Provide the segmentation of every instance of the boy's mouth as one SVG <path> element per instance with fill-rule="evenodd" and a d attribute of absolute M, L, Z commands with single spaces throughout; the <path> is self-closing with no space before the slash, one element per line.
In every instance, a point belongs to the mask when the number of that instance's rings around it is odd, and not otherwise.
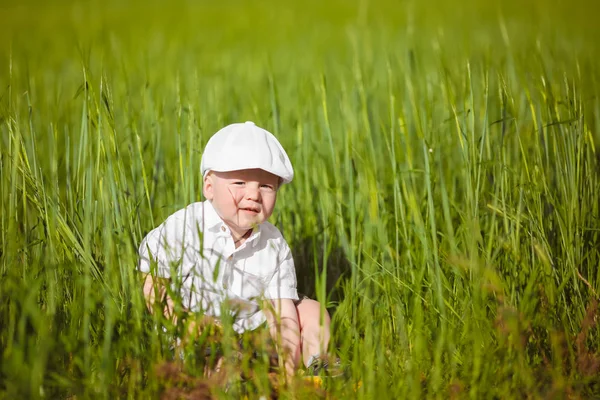
<path fill-rule="evenodd" d="M 256 214 L 260 212 L 259 211 L 257 208 L 247 207 L 243 207 L 245 208 L 240 208 L 240 210 L 247 211 L 247 212 L 256 213 Z"/>

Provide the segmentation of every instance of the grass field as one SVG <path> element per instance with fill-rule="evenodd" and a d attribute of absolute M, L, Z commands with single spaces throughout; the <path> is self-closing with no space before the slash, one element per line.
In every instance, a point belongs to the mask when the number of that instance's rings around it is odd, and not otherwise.
<path fill-rule="evenodd" d="M 326 303 L 334 317 L 334 346 L 348 370 L 348 378 L 328 383 L 327 392 L 293 385 L 280 391 L 281 397 L 378 398 L 600 398 L 600 341 L 598 299 L 600 288 L 600 24 L 600 6 L 590 1 L 462 2 L 375 1 L 223 1 L 123 2 L 118 1 L 42 2 L 0 2 L 0 398 L 138 398 L 199 396 L 210 388 L 217 398 L 269 395 L 266 358 L 229 370 L 228 386 L 201 380 L 205 359 L 189 355 L 180 376 L 175 373 L 170 338 L 180 327 L 169 325 L 166 333 L 153 327 L 162 321 L 146 312 L 135 267 L 140 239 L 173 211 L 201 198 L 200 156 L 205 143 L 216 130 L 231 122 L 251 120 L 277 134 L 297 170 L 294 182 L 281 190 L 273 222 L 281 229 L 294 251 L 300 289 Z M 230 352 L 236 338 L 225 328 L 222 348 Z M 255 374 L 242 383 L 240 371 Z"/>

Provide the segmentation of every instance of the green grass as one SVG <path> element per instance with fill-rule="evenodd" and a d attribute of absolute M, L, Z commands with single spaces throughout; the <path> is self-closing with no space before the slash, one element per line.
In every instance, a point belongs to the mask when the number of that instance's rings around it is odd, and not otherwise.
<path fill-rule="evenodd" d="M 343 1 L 294 3 L 225 1 L 217 2 L 52 2 L 6 2 L 0 6 L 0 395 L 9 398 L 147 398 L 172 389 L 162 363 L 173 359 L 168 338 L 181 327 L 170 326 L 167 333 L 154 329 L 157 322 L 145 309 L 136 270 L 137 250 L 142 237 L 172 212 L 201 197 L 200 157 L 205 143 L 216 130 L 231 122 L 251 120 L 277 134 L 297 170 L 293 183 L 282 189 L 273 219 L 294 250 L 300 289 L 326 303 L 334 316 L 334 345 L 351 372 L 350 381 L 334 382 L 328 390 L 333 398 L 587 398 L 600 396 L 600 358 L 597 301 L 600 287 L 600 95 L 598 6 L 579 1 L 489 2 Z M 238 397 L 242 392 L 267 393 L 266 360 L 258 360 L 252 382 L 231 384 L 228 393 L 215 389 L 215 395 Z M 189 357 L 184 370 L 189 379 L 202 375 L 203 359 Z M 310 391 L 289 388 L 283 395 L 314 398 Z M 226 328 L 225 350 L 235 341 Z"/>

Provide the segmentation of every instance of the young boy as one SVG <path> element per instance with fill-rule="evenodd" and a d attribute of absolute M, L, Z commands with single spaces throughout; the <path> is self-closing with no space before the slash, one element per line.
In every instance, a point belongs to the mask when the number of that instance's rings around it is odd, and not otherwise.
<path fill-rule="evenodd" d="M 290 161 L 284 149 L 272 134 L 250 122 L 227 125 L 211 137 L 206 146 L 201 161 L 205 201 L 191 204 L 173 214 L 147 235 L 141 244 L 139 270 L 145 274 L 144 294 L 151 309 L 157 292 L 164 300 L 166 284 L 174 287 L 174 278 L 180 278 L 179 293 L 187 312 L 200 312 L 219 319 L 223 301 L 238 304 L 233 327 L 239 333 L 258 328 L 266 321 L 274 341 L 284 348 L 286 373 L 293 374 L 302 359 L 305 366 L 314 365 L 327 350 L 329 339 L 330 318 L 326 311 L 322 312 L 320 303 L 309 299 L 299 299 L 296 286 L 296 275 L 291 250 L 279 230 L 267 221 L 274 209 L 278 191 L 282 185 L 291 182 L 294 172 Z M 174 314 L 172 298 L 166 297 L 165 315 L 171 319 Z"/>

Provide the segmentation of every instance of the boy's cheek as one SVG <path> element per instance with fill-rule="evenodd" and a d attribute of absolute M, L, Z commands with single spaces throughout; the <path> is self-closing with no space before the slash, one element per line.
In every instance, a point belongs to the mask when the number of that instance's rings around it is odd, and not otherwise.
<path fill-rule="evenodd" d="M 229 200 L 228 203 L 239 203 L 239 202 L 243 197 L 243 193 L 238 189 L 232 188 L 228 188 L 228 190 L 225 194 L 224 192 L 225 198 Z"/>

